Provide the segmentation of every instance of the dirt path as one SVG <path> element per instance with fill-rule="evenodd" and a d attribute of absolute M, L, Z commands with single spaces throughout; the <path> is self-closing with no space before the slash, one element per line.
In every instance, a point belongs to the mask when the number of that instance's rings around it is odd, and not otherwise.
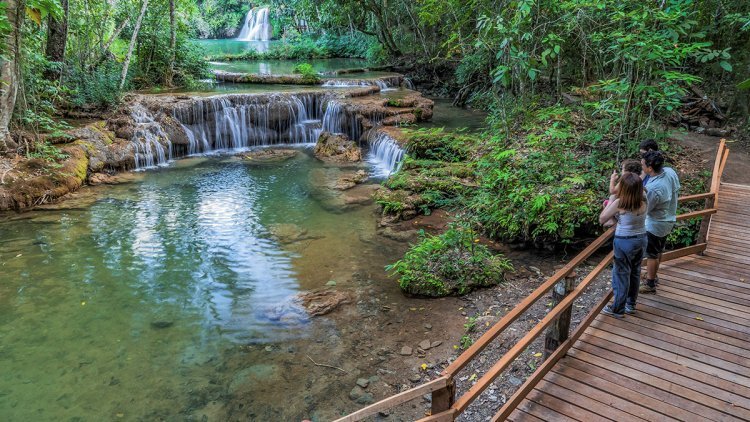
<path fill-rule="evenodd" d="M 735 142 L 728 138 L 727 143 L 730 150 L 729 159 L 722 178 L 722 181 L 729 183 L 744 184 L 750 184 L 750 153 L 745 145 L 739 142 Z M 670 137 L 675 139 L 687 146 L 694 148 L 700 152 L 701 157 L 706 163 L 706 170 L 711 171 L 714 162 L 718 144 L 721 138 L 702 135 L 694 133 L 675 133 Z"/>

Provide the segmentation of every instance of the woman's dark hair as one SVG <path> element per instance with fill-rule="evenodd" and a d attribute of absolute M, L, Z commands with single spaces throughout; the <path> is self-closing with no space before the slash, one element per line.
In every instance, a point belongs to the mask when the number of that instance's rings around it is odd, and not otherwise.
<path fill-rule="evenodd" d="M 636 211 L 640 209 L 644 200 L 643 195 L 643 188 L 642 181 L 639 175 L 634 173 L 625 173 L 620 180 L 620 188 L 618 196 L 619 200 L 619 208 L 631 212 Z"/>
<path fill-rule="evenodd" d="M 659 151 L 650 151 L 643 154 L 643 159 L 644 163 L 647 167 L 651 167 L 656 173 L 661 173 L 665 160 L 663 154 Z"/>
<path fill-rule="evenodd" d="M 658 145 L 654 139 L 646 139 L 642 141 L 641 142 L 639 146 L 639 150 L 648 152 L 649 151 L 658 151 L 660 150 L 658 146 Z"/>

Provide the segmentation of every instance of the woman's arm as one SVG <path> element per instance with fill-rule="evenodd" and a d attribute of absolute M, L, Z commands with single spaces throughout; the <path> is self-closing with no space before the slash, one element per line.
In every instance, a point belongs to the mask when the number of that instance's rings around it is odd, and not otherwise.
<path fill-rule="evenodd" d="M 600 214 L 599 218 L 600 224 L 604 224 L 615 216 L 619 211 L 619 199 L 614 199 L 616 200 L 610 202 Z"/>
<path fill-rule="evenodd" d="M 619 190 L 617 185 L 618 185 L 617 181 L 619 177 L 619 175 L 616 170 L 614 170 L 610 177 L 609 186 L 609 193 L 612 194 L 617 194 Z"/>

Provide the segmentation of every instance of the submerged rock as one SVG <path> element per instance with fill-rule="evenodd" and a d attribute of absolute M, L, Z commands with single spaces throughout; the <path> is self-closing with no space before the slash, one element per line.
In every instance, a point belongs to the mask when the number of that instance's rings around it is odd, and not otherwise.
<path fill-rule="evenodd" d="M 351 140 L 346 135 L 340 134 L 335 134 L 327 132 L 322 132 L 315 147 L 314 153 L 317 158 L 329 162 L 359 162 L 362 158 L 362 153 L 360 148 Z"/>
<path fill-rule="evenodd" d="M 309 235 L 307 230 L 295 224 L 289 223 L 280 223 L 280 224 L 269 225 L 269 230 L 273 237 L 274 237 L 282 244 L 290 244 L 306 240 L 320 239 L 323 236 L 313 236 Z"/>
<path fill-rule="evenodd" d="M 299 151 L 291 149 L 281 149 L 266 148 L 242 153 L 237 155 L 245 161 L 261 164 L 282 162 L 293 158 L 298 155 Z"/>
<path fill-rule="evenodd" d="M 301 294 L 300 297 L 303 306 L 311 316 L 318 316 L 327 314 L 333 311 L 341 305 L 344 304 L 350 303 L 350 299 L 349 295 L 343 292 L 335 290 L 328 290 L 324 291 L 317 291 Z"/>
<path fill-rule="evenodd" d="M 172 327 L 175 323 L 172 321 L 165 321 L 162 320 L 158 321 L 154 321 L 150 323 L 150 326 L 155 329 L 163 329 Z"/>
<path fill-rule="evenodd" d="M 363 170 L 359 170 L 353 174 L 348 174 L 340 177 L 336 182 L 333 189 L 340 190 L 345 190 L 350 189 L 358 184 L 362 183 L 368 179 L 367 173 Z"/>

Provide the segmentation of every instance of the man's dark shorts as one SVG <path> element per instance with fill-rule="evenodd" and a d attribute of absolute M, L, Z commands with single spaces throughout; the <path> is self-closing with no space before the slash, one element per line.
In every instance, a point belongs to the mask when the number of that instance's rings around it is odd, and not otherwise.
<path fill-rule="evenodd" d="M 651 259 L 655 259 L 659 258 L 659 255 L 662 254 L 665 248 L 667 236 L 662 237 L 656 236 L 649 232 L 647 232 L 647 239 L 648 241 L 646 249 L 646 258 Z"/>

